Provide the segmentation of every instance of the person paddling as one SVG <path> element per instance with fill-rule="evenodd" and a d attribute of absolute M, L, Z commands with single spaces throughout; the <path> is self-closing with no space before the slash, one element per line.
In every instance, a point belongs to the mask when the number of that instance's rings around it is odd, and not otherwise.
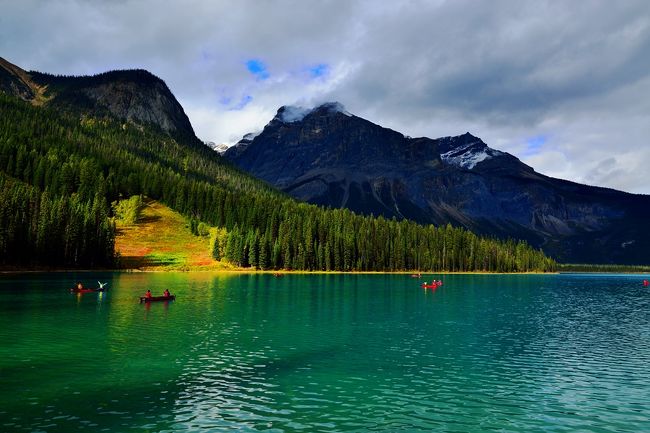
<path fill-rule="evenodd" d="M 145 298 L 152 298 L 151 290 L 149 288 L 145 294 Z"/>
<path fill-rule="evenodd" d="M 171 296 L 169 290 L 167 289 L 165 289 L 163 296 L 168 297 L 170 297 Z"/>

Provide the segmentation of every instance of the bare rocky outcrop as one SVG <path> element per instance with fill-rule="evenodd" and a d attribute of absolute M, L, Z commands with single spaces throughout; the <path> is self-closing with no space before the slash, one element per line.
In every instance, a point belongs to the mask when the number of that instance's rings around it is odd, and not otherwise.
<path fill-rule="evenodd" d="M 176 138 L 194 142 L 197 140 L 190 122 L 182 107 L 167 86 L 164 81 L 147 71 L 141 69 L 112 71 L 92 76 L 60 76 L 33 71 L 28 72 L 0 57 L 0 91 L 36 104 L 95 117 L 108 116 L 141 125 L 154 126 Z"/>

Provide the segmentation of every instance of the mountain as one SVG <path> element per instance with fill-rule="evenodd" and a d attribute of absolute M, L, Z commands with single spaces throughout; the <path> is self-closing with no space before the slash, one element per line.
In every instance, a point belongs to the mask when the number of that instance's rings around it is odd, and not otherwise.
<path fill-rule="evenodd" d="M 182 107 L 168 88 L 164 81 L 147 71 L 141 69 L 112 71 L 90 76 L 62 76 L 32 71 L 28 72 L 0 57 L 0 91 L 14 96 L 37 105 L 44 105 L 59 110 L 77 113 L 92 117 L 101 117 L 110 116 L 142 126 L 154 126 L 175 138 L 196 143 L 196 138 L 190 122 Z"/>
<path fill-rule="evenodd" d="M 282 107 L 259 135 L 243 140 L 223 155 L 242 169 L 268 182 L 300 200 L 336 208 L 347 208 L 357 212 L 439 225 L 450 223 L 489 236 L 524 239 L 559 261 L 578 263 L 650 264 L 650 236 L 645 228 L 650 210 L 650 197 L 579 184 L 542 175 L 510 154 L 490 148 L 479 138 L 467 133 L 459 136 L 434 139 L 409 137 L 350 114 L 339 103 L 328 103 L 309 110 L 293 107 Z"/>
<path fill-rule="evenodd" d="M 360 216 L 346 210 L 330 210 L 299 202 L 231 165 L 193 135 L 188 123 L 183 127 L 182 109 L 162 82 L 146 71 L 118 71 L 91 77 L 59 77 L 23 70 L 4 62 L 0 100 L 0 267 L 51 266 L 58 268 L 114 266 L 115 240 L 121 231 L 113 222 L 121 199 L 142 195 L 161 202 L 185 216 L 189 228 L 198 236 L 212 236 L 211 256 L 237 266 L 264 269 L 351 270 L 494 271 L 503 272 L 554 271 L 556 263 L 524 243 L 482 238 L 461 228 L 422 226 L 410 221 L 396 221 Z M 206 224 L 219 228 L 216 233 L 207 229 Z M 160 242 L 170 234 L 158 233 Z"/>

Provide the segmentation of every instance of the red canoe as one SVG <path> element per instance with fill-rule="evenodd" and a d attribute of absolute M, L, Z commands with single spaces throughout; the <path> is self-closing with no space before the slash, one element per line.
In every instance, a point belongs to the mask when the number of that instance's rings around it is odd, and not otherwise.
<path fill-rule="evenodd" d="M 99 292 L 103 292 L 106 290 L 104 289 L 85 289 L 71 288 L 70 291 L 72 293 L 84 293 Z"/>
<path fill-rule="evenodd" d="M 140 303 L 146 302 L 165 301 L 175 300 L 175 295 L 171 295 L 169 296 L 160 296 L 152 297 L 146 298 L 148 297 L 140 297 Z"/>

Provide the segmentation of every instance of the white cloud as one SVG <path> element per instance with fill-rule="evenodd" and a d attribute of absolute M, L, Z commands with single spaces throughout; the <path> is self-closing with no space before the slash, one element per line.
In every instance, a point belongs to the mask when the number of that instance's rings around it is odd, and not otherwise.
<path fill-rule="evenodd" d="M 251 125 L 262 125 L 259 129 L 271 119 L 274 115 L 275 111 L 258 107 L 240 111 L 224 111 L 216 109 L 208 109 L 200 107 L 186 107 L 185 111 L 195 128 L 195 124 L 202 124 L 202 130 L 205 137 L 219 137 L 217 143 L 233 144 L 241 139 L 245 133 L 256 132 L 255 128 L 251 129 Z M 205 141 L 214 141 L 206 138 Z"/>
<path fill-rule="evenodd" d="M 491 2 L 402 0 L 389 2 L 334 0 L 315 2 L 241 0 L 237 2 L 202 0 L 178 1 L 138 0 L 101 1 L 61 0 L 0 0 L 0 55 L 21 66 L 55 73 L 87 74 L 115 68 L 144 67 L 164 79 L 185 108 L 200 138 L 217 142 L 233 142 L 246 132 L 262 129 L 281 105 L 311 106 L 329 100 L 340 100 L 350 112 L 409 135 L 434 137 L 473 132 L 495 148 L 515 154 L 541 172 L 558 177 L 650 194 L 650 178 L 637 172 L 650 165 L 650 100 L 646 95 L 650 94 L 650 3 L 644 0 L 617 2 L 594 0 L 584 2 L 497 0 Z M 246 70 L 247 60 L 259 59 L 268 70 L 269 78 L 261 81 Z M 537 154 L 526 154 L 526 139 L 542 135 L 549 138 Z M 327 73 L 315 78 L 307 72 L 316 65 L 326 65 Z"/>

